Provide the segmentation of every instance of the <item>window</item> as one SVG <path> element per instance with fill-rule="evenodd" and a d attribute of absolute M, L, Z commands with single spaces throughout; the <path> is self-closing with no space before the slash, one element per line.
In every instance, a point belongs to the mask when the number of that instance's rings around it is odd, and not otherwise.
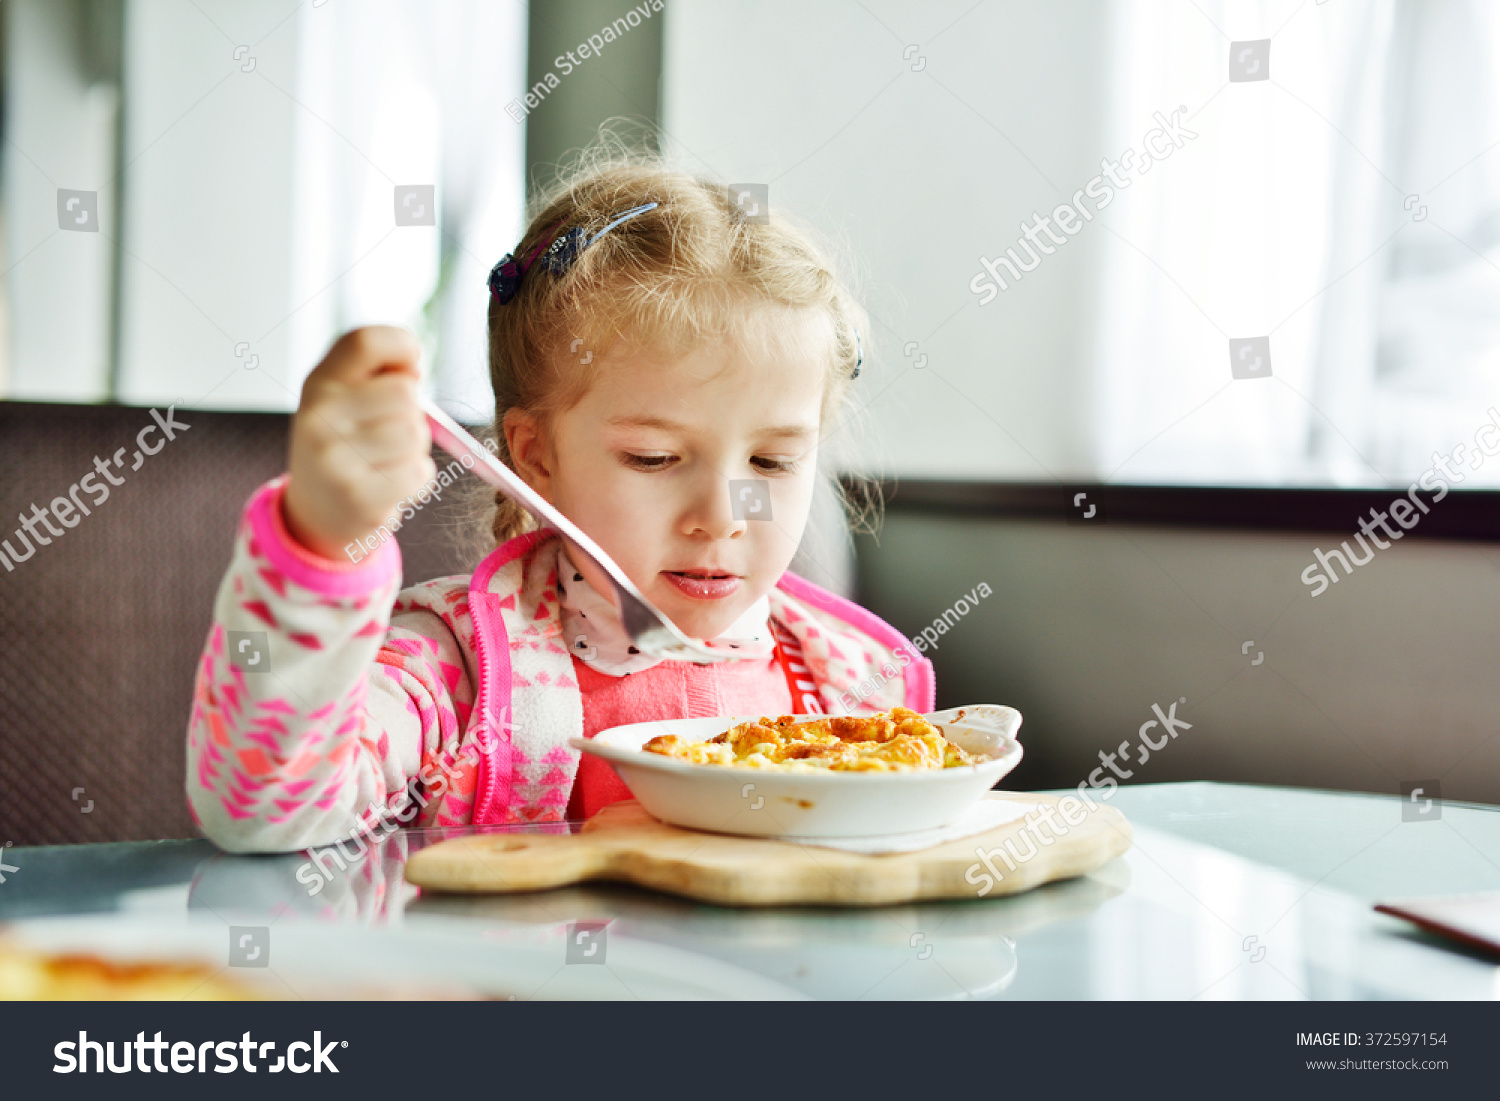
<path fill-rule="evenodd" d="M 1407 484 L 1441 455 L 1474 441 L 1500 397 L 1500 8 L 1475 0 L 1373 0 L 1369 3 L 1124 1 L 1112 3 L 861 5 L 846 9 L 773 2 L 749 17 L 723 5 L 681 5 L 668 23 L 663 119 L 672 152 L 730 179 L 769 183 L 771 207 L 803 216 L 842 244 L 876 328 L 861 396 L 878 429 L 861 463 L 874 473 L 967 479 L 1336 486 Z M 1470 469 L 1463 486 L 1500 483 L 1500 458 Z"/>
<path fill-rule="evenodd" d="M 303 378 L 339 331 L 371 320 L 409 325 L 423 337 L 435 393 L 461 419 L 482 420 L 492 414 L 485 355 L 486 274 L 521 232 L 524 127 L 503 110 L 525 87 L 525 6 L 469 0 L 372 0 L 355 5 L 263 0 L 152 0 L 126 4 L 23 1 L 7 5 L 6 283 L 12 323 L 5 396 L 38 400 L 101 400 L 243 409 L 292 409 Z M 76 213 L 95 209 L 93 226 L 64 224 L 58 191 L 77 192 Z M 87 59 L 111 53 L 102 25 L 119 16 L 115 73 Z"/>

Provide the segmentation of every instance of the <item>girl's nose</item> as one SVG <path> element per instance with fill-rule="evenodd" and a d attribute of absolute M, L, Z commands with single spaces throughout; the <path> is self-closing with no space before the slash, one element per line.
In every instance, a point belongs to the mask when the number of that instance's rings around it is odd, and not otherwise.
<path fill-rule="evenodd" d="M 707 480 L 697 493 L 683 520 L 684 532 L 691 536 L 706 536 L 712 539 L 731 539 L 741 537 L 748 528 L 748 521 L 736 517 L 745 514 L 735 507 L 732 482 L 716 477 Z"/>

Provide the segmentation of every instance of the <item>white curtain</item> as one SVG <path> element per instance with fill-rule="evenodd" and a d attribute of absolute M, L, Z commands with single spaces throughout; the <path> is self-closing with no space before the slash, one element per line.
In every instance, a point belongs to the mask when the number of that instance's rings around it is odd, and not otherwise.
<path fill-rule="evenodd" d="M 1500 148 L 1500 5 L 1482 1 L 1433 3 L 1403 0 L 1397 6 L 1389 70 L 1388 99 L 1390 175 L 1420 197 L 1409 217 L 1428 207 L 1427 218 L 1404 229 L 1394 242 L 1377 303 L 1379 337 L 1371 381 L 1375 459 L 1381 466 L 1402 471 L 1427 468 L 1433 449 L 1446 453 L 1458 442 L 1471 441 L 1491 406 L 1500 405 Z M 1500 469 L 1468 470 L 1465 484 L 1500 484 Z"/>
<path fill-rule="evenodd" d="M 1134 3 L 1114 6 L 1110 158 L 1140 141 L 1154 112 L 1186 105 L 1197 138 L 1120 194 L 1105 239 L 1093 406 L 1096 469 L 1106 480 L 1147 482 L 1371 484 L 1404 481 L 1474 434 L 1500 395 L 1500 195 L 1495 186 L 1500 95 L 1500 10 L 1471 0 L 1372 0 L 1366 3 Z M 1268 80 L 1228 82 L 1230 42 L 1271 38 Z M 1270 336 L 1271 378 L 1232 379 L 1229 339 Z"/>

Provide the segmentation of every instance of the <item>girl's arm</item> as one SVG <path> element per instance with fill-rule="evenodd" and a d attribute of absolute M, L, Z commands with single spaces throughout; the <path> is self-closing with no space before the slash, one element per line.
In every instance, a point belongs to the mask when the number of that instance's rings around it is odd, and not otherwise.
<path fill-rule="evenodd" d="M 445 616 L 423 611 L 390 626 L 400 576 L 400 559 L 387 518 L 433 476 L 429 432 L 418 401 L 420 345 L 410 331 L 374 325 L 344 334 L 306 379 L 289 434 L 288 473 L 253 497 L 241 525 L 231 566 L 217 597 L 215 617 L 198 675 L 189 733 L 188 799 L 203 831 L 224 847 L 238 851 L 287 850 L 334 841 L 382 822 L 390 806 L 404 807 L 410 778 L 420 775 L 425 750 L 441 751 L 443 731 L 456 728 L 453 697 L 466 666 Z M 343 551 L 354 545 L 380 549 L 355 563 Z"/>
<path fill-rule="evenodd" d="M 214 620 L 198 671 L 188 735 L 188 797 L 195 819 L 208 837 L 229 851 L 287 851 L 349 839 L 377 827 L 387 831 L 412 820 L 419 773 L 458 741 L 460 711 L 466 714 L 473 695 L 462 647 L 443 617 L 415 608 L 389 623 L 401 576 L 399 552 L 393 539 L 356 564 L 323 558 L 301 547 L 287 530 L 282 513 L 285 477 L 258 490 L 242 519 L 230 568 L 219 590 Z"/>

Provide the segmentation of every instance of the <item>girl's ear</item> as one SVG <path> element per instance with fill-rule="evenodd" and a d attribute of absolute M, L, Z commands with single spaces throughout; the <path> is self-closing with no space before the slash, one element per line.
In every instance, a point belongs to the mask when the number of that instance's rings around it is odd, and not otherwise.
<path fill-rule="evenodd" d="M 514 469 L 530 486 L 545 497 L 550 497 L 551 463 L 550 446 L 540 421 L 533 413 L 517 408 L 506 411 L 502 420 L 502 428 Z"/>

